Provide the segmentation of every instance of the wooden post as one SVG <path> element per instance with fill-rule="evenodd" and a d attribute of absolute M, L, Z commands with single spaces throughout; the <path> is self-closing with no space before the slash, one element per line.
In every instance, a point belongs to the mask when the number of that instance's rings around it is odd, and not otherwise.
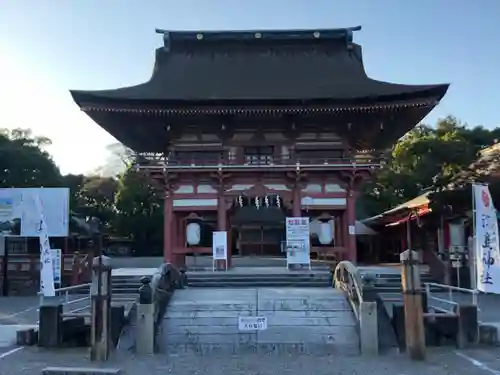
<path fill-rule="evenodd" d="M 422 292 L 420 278 L 418 255 L 416 251 L 407 250 L 400 254 L 400 260 L 402 264 L 402 286 L 404 301 L 406 348 L 411 359 L 416 360 L 424 360 L 426 351 L 425 344 L 425 334 L 423 317 L 422 298 Z"/>

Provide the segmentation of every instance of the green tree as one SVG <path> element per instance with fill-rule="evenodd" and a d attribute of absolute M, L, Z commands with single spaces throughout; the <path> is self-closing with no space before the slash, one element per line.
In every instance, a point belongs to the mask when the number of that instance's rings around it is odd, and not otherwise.
<path fill-rule="evenodd" d="M 115 204 L 115 197 L 118 191 L 118 182 L 115 178 L 96 176 L 91 176 L 85 178 L 78 194 L 77 200 L 80 206 L 75 207 L 75 211 L 84 216 L 89 217 L 95 217 L 101 220 L 107 230 L 113 231 L 111 227 L 116 215 Z"/>
<path fill-rule="evenodd" d="M 4 130 L 0 130 L 0 187 L 53 187 L 60 186 L 62 182 L 60 171 L 44 148 L 50 144 L 50 139 L 43 137 L 39 137 L 33 136 L 31 130 L 27 129 Z"/>
<path fill-rule="evenodd" d="M 117 213 L 116 220 L 116 227 L 117 233 L 123 236 L 127 236 L 134 240 L 139 251 L 150 253 L 161 249 L 162 237 L 163 232 L 162 227 L 163 207 L 162 202 L 151 180 L 146 175 L 135 170 L 130 166 L 121 176 L 119 180 L 118 190 L 115 201 L 115 205 Z"/>
<path fill-rule="evenodd" d="M 438 121 L 435 127 L 424 125 L 417 126 L 398 142 L 393 148 L 386 166 L 381 170 L 372 183 L 366 185 L 365 189 L 366 197 L 366 210 L 371 214 L 376 214 L 415 197 L 426 191 L 435 191 L 447 185 L 456 173 L 469 166 L 477 157 L 479 150 L 493 143 L 500 138 L 500 128 L 489 130 L 480 126 L 469 128 L 451 115 Z"/>

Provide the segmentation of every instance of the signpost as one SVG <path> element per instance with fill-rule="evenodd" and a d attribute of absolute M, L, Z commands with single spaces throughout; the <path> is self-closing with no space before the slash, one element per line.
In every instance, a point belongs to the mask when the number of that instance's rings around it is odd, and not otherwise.
<path fill-rule="evenodd" d="M 227 272 L 227 256 L 228 252 L 227 245 L 227 231 L 213 231 L 213 241 L 212 245 L 213 255 L 213 271 L 215 271 L 217 261 L 224 261 L 224 267 Z"/>
<path fill-rule="evenodd" d="M 286 217 L 286 243 L 287 255 L 286 259 L 288 268 L 293 264 L 304 265 L 308 265 L 309 269 L 311 268 L 310 255 L 310 236 L 309 217 Z"/>

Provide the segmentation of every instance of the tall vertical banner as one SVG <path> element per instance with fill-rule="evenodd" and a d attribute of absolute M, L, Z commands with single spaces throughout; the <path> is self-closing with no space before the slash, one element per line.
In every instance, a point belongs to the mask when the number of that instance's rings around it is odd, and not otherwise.
<path fill-rule="evenodd" d="M 40 292 L 42 292 L 44 297 L 51 297 L 55 296 L 54 273 L 52 254 L 50 247 L 49 237 L 41 200 L 39 194 L 33 193 L 24 201 L 23 214 L 32 216 L 31 219 L 36 218 L 38 219 L 38 224 L 37 228 L 40 245 Z"/>
<path fill-rule="evenodd" d="M 498 225 L 496 211 L 488 186 L 473 184 L 473 196 L 475 211 L 475 231 L 474 236 L 477 289 L 486 293 L 491 293 L 500 294 L 500 263 L 499 240 Z"/>

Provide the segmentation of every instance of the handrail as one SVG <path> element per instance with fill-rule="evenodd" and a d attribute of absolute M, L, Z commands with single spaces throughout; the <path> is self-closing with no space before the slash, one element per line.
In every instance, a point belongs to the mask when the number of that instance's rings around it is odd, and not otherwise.
<path fill-rule="evenodd" d="M 74 300 L 70 301 L 69 296 L 69 292 L 75 291 L 81 289 L 90 289 L 91 284 L 89 283 L 84 283 L 86 284 L 81 284 L 64 287 L 55 289 L 55 296 L 59 296 L 57 295 L 64 292 L 64 303 L 65 305 L 70 304 L 75 302 L 79 302 L 85 299 L 89 299 L 91 294 L 87 293 L 85 293 L 89 295 L 88 296 Z M 43 292 L 38 292 L 38 295 L 40 300 L 40 304 L 41 306 L 44 302 L 44 298 Z"/>
<path fill-rule="evenodd" d="M 336 288 L 342 290 L 346 293 L 358 321 L 359 321 L 360 317 L 359 305 L 363 302 L 363 282 L 358 268 L 352 263 L 348 261 L 340 261 L 335 269 L 333 277 Z"/>
<path fill-rule="evenodd" d="M 453 296 L 453 291 L 472 294 L 472 305 L 478 307 L 478 297 L 479 291 L 472 289 L 463 288 L 450 285 L 435 283 L 429 282 L 431 283 L 424 283 L 429 308 L 439 312 L 457 316 L 456 308 L 460 302 L 454 301 Z M 431 287 L 444 289 L 448 291 L 448 299 L 437 297 L 432 295 Z M 450 305 L 450 309 L 432 305 L 432 301 Z"/>

